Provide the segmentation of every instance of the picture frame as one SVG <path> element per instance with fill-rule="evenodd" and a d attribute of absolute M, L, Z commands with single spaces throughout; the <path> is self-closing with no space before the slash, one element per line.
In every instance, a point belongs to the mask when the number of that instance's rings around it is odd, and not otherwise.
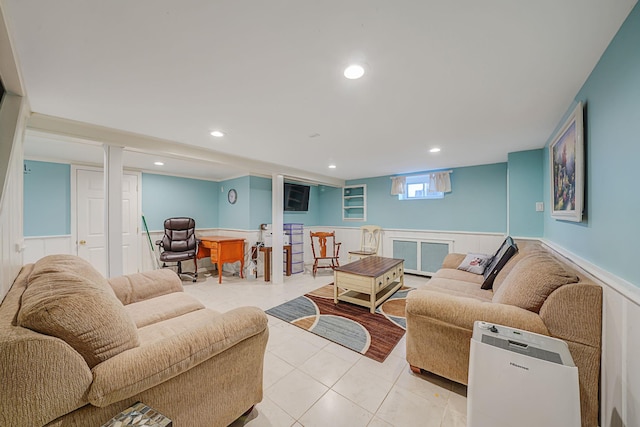
<path fill-rule="evenodd" d="M 579 102 L 549 145 L 549 156 L 551 211 L 551 217 L 557 220 L 582 222 L 584 203 L 584 140 L 583 103 Z"/>

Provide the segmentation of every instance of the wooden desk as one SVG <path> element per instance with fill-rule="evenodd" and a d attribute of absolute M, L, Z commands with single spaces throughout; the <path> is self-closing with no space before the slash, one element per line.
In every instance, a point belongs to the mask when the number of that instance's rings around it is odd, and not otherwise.
<path fill-rule="evenodd" d="M 272 247 L 268 246 L 261 246 L 259 251 L 264 253 L 264 281 L 270 281 L 271 259 Z M 286 255 L 286 268 L 285 272 L 286 276 L 291 276 L 292 266 L 292 258 L 291 254 L 292 246 L 290 245 L 283 245 L 283 249 Z M 252 248 L 252 256 L 254 253 L 257 259 L 257 252 L 255 251 L 256 247 L 254 245 Z"/>
<path fill-rule="evenodd" d="M 198 246 L 197 258 L 210 257 L 212 263 L 217 265 L 219 279 L 219 283 L 222 283 L 222 267 L 224 263 L 230 263 L 239 261 L 241 264 L 240 273 L 240 277 L 244 278 L 243 274 L 244 264 L 244 238 L 239 238 L 216 236 L 207 236 L 199 238 L 200 242 Z"/>

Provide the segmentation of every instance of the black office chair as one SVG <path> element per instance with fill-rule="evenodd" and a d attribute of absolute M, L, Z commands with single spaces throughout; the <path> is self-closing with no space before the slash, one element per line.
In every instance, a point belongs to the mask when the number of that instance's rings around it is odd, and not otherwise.
<path fill-rule="evenodd" d="M 167 266 L 167 262 L 177 262 L 177 272 L 179 276 L 186 275 L 192 277 L 192 281 L 196 283 L 197 277 L 197 257 L 196 259 L 198 241 L 195 236 L 195 220 L 191 218 L 181 217 L 166 219 L 164 223 L 164 235 L 162 239 L 155 242 L 160 247 L 160 259 L 163 263 L 163 268 Z M 194 259 L 195 271 L 194 273 L 182 271 L 182 261 Z"/>

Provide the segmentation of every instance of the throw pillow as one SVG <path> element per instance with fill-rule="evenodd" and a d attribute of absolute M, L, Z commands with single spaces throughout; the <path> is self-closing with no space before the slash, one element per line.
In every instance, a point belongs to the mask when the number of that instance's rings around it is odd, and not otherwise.
<path fill-rule="evenodd" d="M 78 257 L 70 255 L 54 255 L 43 258 L 35 263 L 27 287 L 22 296 L 21 306 L 16 319 L 19 325 L 41 333 L 62 339 L 79 353 L 85 360 L 90 368 L 128 349 L 138 346 L 139 342 L 136 326 L 122 304 L 116 297 L 107 280 L 86 261 Z"/>
<path fill-rule="evenodd" d="M 487 266 L 491 262 L 492 258 L 491 255 L 475 253 L 468 253 L 464 259 L 457 268 L 458 269 L 470 272 L 479 275 L 483 274 Z"/>
<path fill-rule="evenodd" d="M 484 271 L 484 281 L 481 287 L 483 289 L 491 289 L 493 285 L 493 282 L 497 274 L 508 261 L 518 250 L 517 246 L 511 237 L 509 235 L 496 252 L 491 262 Z"/>
<path fill-rule="evenodd" d="M 570 272 L 560 263 L 548 254 L 535 253 L 522 257 L 513 268 L 494 295 L 492 301 L 496 303 L 514 305 L 533 312 L 538 313 L 546 299 L 554 290 L 563 285 L 578 282 L 579 278 L 574 274 Z"/>

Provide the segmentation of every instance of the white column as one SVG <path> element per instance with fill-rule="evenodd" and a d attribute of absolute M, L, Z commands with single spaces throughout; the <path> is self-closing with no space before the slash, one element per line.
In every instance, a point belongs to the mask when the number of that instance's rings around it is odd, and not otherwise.
<path fill-rule="evenodd" d="M 273 233 L 271 261 L 272 259 L 271 280 L 273 284 L 279 284 L 283 283 L 283 206 L 284 180 L 283 175 L 273 174 L 272 177 L 272 229 Z"/>
<path fill-rule="evenodd" d="M 123 148 L 104 144 L 104 149 L 105 213 L 105 235 L 106 271 L 108 277 L 116 277 L 123 274 L 123 257 L 122 220 L 123 216 L 122 199 Z"/>

